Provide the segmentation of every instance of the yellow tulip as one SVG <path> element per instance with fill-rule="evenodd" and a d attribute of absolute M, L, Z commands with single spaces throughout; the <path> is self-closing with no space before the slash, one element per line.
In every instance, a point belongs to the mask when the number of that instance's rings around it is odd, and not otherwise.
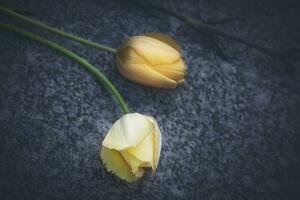
<path fill-rule="evenodd" d="M 129 182 L 136 181 L 144 175 L 146 168 L 151 168 L 154 172 L 157 167 L 160 155 L 161 145 L 161 134 L 157 123 L 154 118 L 137 113 L 130 113 L 123 116 L 113 124 L 103 142 L 100 155 L 104 163 L 107 170 L 120 178 Z"/>
<path fill-rule="evenodd" d="M 186 69 L 185 64 L 182 58 L 181 49 L 177 43 L 171 38 L 167 36 L 153 33 L 140 36 L 134 36 L 129 38 L 119 49 L 117 55 L 117 59 L 118 69 L 121 74 L 127 78 L 133 81 L 144 85 L 161 88 L 174 88 L 180 83 L 184 82 L 184 78 Z"/>

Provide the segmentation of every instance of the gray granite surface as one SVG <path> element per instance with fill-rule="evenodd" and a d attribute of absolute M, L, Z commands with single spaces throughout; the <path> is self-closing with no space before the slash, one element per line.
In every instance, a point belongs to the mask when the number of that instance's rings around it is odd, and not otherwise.
<path fill-rule="evenodd" d="M 23 25 L 22 26 L 64 45 L 88 60 L 100 69 L 119 89 L 130 106 L 131 110 L 154 116 L 159 123 L 163 136 L 162 154 L 156 176 L 147 175 L 142 181 L 131 184 L 122 181 L 107 172 L 99 159 L 100 144 L 111 125 L 121 116 L 122 112 L 110 93 L 102 86 L 80 65 L 52 50 L 34 42 L 6 31 L 0 29 L 0 199 L 197 199 L 218 199 L 222 200 L 239 199 L 271 200 L 278 199 L 300 199 L 300 152 L 299 143 L 300 117 L 299 70 L 286 66 L 278 66 L 269 58 L 256 51 L 226 40 L 221 43 L 229 58 L 225 60 L 216 55 L 201 37 L 181 23 L 171 17 L 154 18 L 121 0 L 93 0 L 87 1 L 73 0 L 28 0 L 1 0 L 0 2 L 24 11 L 33 17 L 67 31 L 98 42 L 116 47 L 128 36 L 150 32 L 160 32 L 173 36 L 182 46 L 185 60 L 188 67 L 185 85 L 175 90 L 162 90 L 144 87 L 128 81 L 117 72 L 114 57 L 108 53 L 99 51 L 62 39 L 57 36 Z M 263 45 L 281 49 L 298 46 L 300 42 L 300 7 L 297 1 L 253 1 L 243 0 L 213 1 L 203 0 L 173 1 L 161 1 L 165 6 L 184 14 L 210 21 L 228 16 L 242 17 L 242 21 L 219 27 L 222 29 Z M 15 23 L 15 21 L 0 14 L 1 21 Z"/>

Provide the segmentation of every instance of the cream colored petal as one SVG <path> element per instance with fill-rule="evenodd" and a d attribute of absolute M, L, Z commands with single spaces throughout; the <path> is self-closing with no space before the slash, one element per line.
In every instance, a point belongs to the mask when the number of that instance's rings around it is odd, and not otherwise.
<path fill-rule="evenodd" d="M 167 44 L 176 50 L 180 53 L 181 53 L 181 48 L 177 42 L 170 37 L 166 35 L 164 35 L 157 33 L 148 33 L 144 35 L 158 40 L 162 42 Z"/>
<path fill-rule="evenodd" d="M 148 167 L 150 167 L 155 171 L 158 165 L 161 149 L 161 134 L 160 130 L 156 121 L 153 117 L 148 117 L 148 119 L 152 122 L 154 126 L 154 130 L 153 134 L 149 135 L 145 140 L 136 147 L 125 150 L 127 154 L 128 155 L 129 155 L 133 158 L 143 161 L 143 165 L 142 163 L 141 166 Z"/>
<path fill-rule="evenodd" d="M 121 74 L 128 79 L 141 84 L 154 87 L 170 89 L 176 87 L 177 85 L 176 81 L 173 80 L 165 76 L 154 70 L 146 64 L 135 64 L 129 63 L 126 65 L 123 63 L 121 59 L 117 58 L 118 65 L 118 69 Z"/>
<path fill-rule="evenodd" d="M 131 172 L 136 176 L 138 177 L 142 177 L 143 176 L 145 171 L 142 167 L 142 164 L 143 162 L 139 160 L 128 152 L 127 150 L 124 150 L 120 151 L 120 152 L 122 156 L 126 161 L 130 167 L 131 168 Z"/>
<path fill-rule="evenodd" d="M 113 125 L 109 131 L 102 144 L 106 147 L 112 149 L 118 150 L 122 150 L 127 149 L 127 148 L 136 146 L 142 142 L 145 138 L 153 132 L 153 123 L 148 120 L 145 116 L 138 113 L 128 113 L 123 116 L 113 124 Z"/>
<path fill-rule="evenodd" d="M 139 178 L 133 175 L 135 174 L 131 173 L 131 170 L 129 166 L 118 151 L 109 149 L 103 146 L 102 145 L 101 151 L 101 155 L 100 153 L 101 158 L 103 161 L 107 170 L 107 171 L 111 172 L 120 178 L 129 182 L 135 181 Z"/>
<path fill-rule="evenodd" d="M 153 65 L 156 65 L 164 63 L 172 63 L 179 59 L 180 59 L 181 55 L 179 52 L 170 46 L 156 39 L 150 37 L 144 36 L 135 36 L 130 38 L 129 38 L 127 42 L 125 43 L 123 47 L 131 47 L 136 50 L 136 52 L 150 63 Z"/>
<path fill-rule="evenodd" d="M 149 118 L 154 124 L 155 129 L 154 134 L 154 149 L 153 147 L 154 151 L 154 172 L 157 168 L 160 156 L 161 148 L 161 141 L 162 143 L 161 136 L 161 132 L 156 121 L 153 117 L 149 117 Z"/>
<path fill-rule="evenodd" d="M 141 161 L 141 166 L 154 168 L 154 148 L 153 150 L 154 144 L 154 134 L 152 133 L 153 134 L 149 134 L 138 146 L 126 149 L 126 152 L 131 156 L 132 156 L 140 161 Z M 153 125 L 154 127 L 154 124 Z"/>

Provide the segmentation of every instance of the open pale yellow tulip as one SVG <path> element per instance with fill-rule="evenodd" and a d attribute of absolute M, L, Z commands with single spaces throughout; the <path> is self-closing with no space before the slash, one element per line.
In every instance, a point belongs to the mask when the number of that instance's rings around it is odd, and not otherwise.
<path fill-rule="evenodd" d="M 153 33 L 140 36 L 134 36 L 129 38 L 119 49 L 117 55 L 117 62 L 120 73 L 127 78 L 133 81 L 144 85 L 161 88 L 175 88 L 178 84 L 183 83 L 186 69 L 181 53 L 181 49 L 177 43 L 171 38 L 160 34 Z"/>
<path fill-rule="evenodd" d="M 100 155 L 105 165 L 106 169 L 120 178 L 129 182 L 136 181 L 144 175 L 146 168 L 151 168 L 154 172 L 157 167 L 160 155 L 161 145 L 161 134 L 158 125 L 154 118 L 137 113 L 128 113 L 123 116 L 113 124 L 103 142 Z"/>

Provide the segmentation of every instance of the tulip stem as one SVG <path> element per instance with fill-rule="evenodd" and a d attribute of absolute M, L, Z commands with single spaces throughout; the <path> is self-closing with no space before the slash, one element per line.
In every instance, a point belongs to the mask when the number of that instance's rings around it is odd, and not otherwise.
<path fill-rule="evenodd" d="M 128 113 L 129 111 L 128 107 L 125 102 L 123 98 L 119 92 L 112 83 L 108 80 L 104 74 L 103 74 L 95 67 L 87 61 L 81 57 L 69 50 L 55 43 L 34 34 L 10 25 L 2 23 L 0 23 L 0 28 L 8 30 L 19 34 L 29 38 L 37 42 L 45 45 L 51 48 L 56 50 L 61 53 L 82 65 L 98 79 L 107 89 L 113 93 L 120 105 L 124 112 L 124 113 Z"/>
<path fill-rule="evenodd" d="M 0 11 L 13 17 L 17 19 L 17 20 L 24 21 L 30 24 L 51 32 L 55 33 L 61 36 L 72 40 L 80 43 L 97 49 L 102 51 L 106 51 L 115 54 L 117 53 L 117 49 L 105 45 L 99 44 L 83 38 L 81 37 L 76 36 L 72 34 L 64 32 L 58 29 L 47 25 L 43 23 L 32 19 L 16 12 L 1 5 L 0 6 Z"/>

